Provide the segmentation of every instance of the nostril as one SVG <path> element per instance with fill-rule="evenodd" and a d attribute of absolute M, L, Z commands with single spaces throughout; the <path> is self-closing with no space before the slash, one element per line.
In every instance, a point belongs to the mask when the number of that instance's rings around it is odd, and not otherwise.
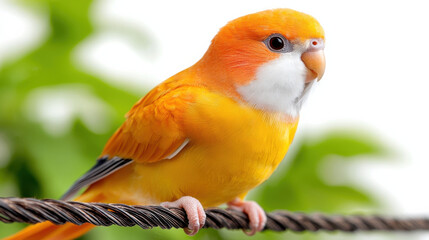
<path fill-rule="evenodd" d="M 315 51 L 324 49 L 324 43 L 323 39 L 311 39 L 310 42 L 309 50 L 311 51 Z"/>

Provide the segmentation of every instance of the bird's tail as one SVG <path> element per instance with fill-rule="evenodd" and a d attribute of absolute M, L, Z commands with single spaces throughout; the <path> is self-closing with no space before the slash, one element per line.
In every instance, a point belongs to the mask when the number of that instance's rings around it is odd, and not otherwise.
<path fill-rule="evenodd" d="M 84 234 L 96 226 L 91 224 L 76 225 L 71 223 L 67 223 L 63 225 L 55 225 L 52 223 L 47 221 L 47 222 L 40 223 L 27 227 L 21 231 L 11 236 L 5 238 L 2 240 L 63 240 L 74 239 Z M 103 202 L 103 196 L 101 195 L 83 194 L 83 195 L 75 199 L 75 201 L 88 202 Z"/>

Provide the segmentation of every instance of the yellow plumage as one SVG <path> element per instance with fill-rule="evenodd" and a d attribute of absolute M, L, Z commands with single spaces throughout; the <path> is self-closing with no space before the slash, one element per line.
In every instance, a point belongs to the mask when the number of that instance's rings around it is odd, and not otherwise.
<path fill-rule="evenodd" d="M 168 144 L 175 142 L 176 136 L 186 136 L 190 141 L 174 158 L 161 160 L 154 163 L 143 158 L 135 158 L 136 163 L 127 166 L 117 172 L 93 185 L 87 192 L 102 194 L 108 199 L 120 202 L 124 201 L 137 204 L 158 204 L 165 201 L 172 201 L 184 196 L 192 196 L 198 199 L 206 207 L 222 204 L 246 193 L 269 177 L 285 155 L 295 133 L 297 125 L 297 120 L 292 120 L 276 113 L 267 113 L 239 103 L 229 98 L 203 88 L 186 86 L 173 90 L 157 101 L 157 106 L 167 104 L 163 110 L 168 112 L 168 117 L 164 117 L 162 126 L 155 128 L 151 125 L 151 131 L 166 133 L 157 141 L 162 143 L 157 145 L 158 151 L 162 148 L 165 157 L 172 153 L 185 139 L 179 137 L 180 141 L 172 149 Z M 125 127 L 132 127 L 134 135 L 137 129 L 126 123 L 135 121 L 132 112 L 122 128 L 124 133 L 128 131 Z M 142 136 L 134 136 L 142 142 L 147 142 L 145 138 L 154 139 L 145 131 L 141 131 Z M 113 145 L 117 140 L 113 137 L 109 147 L 103 154 L 109 154 L 110 149 L 117 149 Z M 182 100 L 177 106 L 172 103 L 182 97 L 187 98 L 189 102 L 185 105 Z M 135 152 L 119 152 L 126 158 L 136 156 Z M 128 145 L 123 145 L 123 149 L 139 149 L 133 147 L 133 142 L 127 141 Z M 178 125 L 175 119 L 180 119 Z M 139 124 L 146 125 L 139 120 Z M 154 114 L 148 115 L 157 118 Z"/>

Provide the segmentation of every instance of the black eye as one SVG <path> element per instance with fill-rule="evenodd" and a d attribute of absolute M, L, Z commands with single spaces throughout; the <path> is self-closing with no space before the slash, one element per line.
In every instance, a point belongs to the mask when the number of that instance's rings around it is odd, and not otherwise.
<path fill-rule="evenodd" d="M 280 50 L 284 47 L 284 43 L 282 39 L 279 37 L 272 37 L 269 42 L 270 46 L 273 50 Z"/>
<path fill-rule="evenodd" d="M 288 52 L 292 51 L 292 46 L 290 43 L 283 35 L 279 34 L 276 33 L 269 36 L 269 37 L 264 40 L 264 42 L 268 49 L 273 52 L 280 52 L 285 53 L 283 52 Z"/>

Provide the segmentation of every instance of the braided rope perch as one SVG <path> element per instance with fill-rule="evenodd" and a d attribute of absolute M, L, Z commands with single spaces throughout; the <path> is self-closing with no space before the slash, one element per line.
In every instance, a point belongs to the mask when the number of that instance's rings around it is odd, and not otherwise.
<path fill-rule="evenodd" d="M 79 225 L 89 223 L 99 226 L 117 225 L 122 226 L 133 226 L 137 225 L 144 229 L 149 229 L 155 227 L 160 227 L 164 229 L 179 228 L 184 228 L 188 226 L 188 221 L 184 210 L 175 208 L 168 209 L 158 206 L 130 206 L 122 204 L 87 203 L 79 202 L 54 200 L 50 199 L 40 200 L 29 198 L 0 198 L 0 221 L 7 223 L 18 222 L 23 222 L 32 224 L 46 221 L 50 221 L 55 224 L 62 224 L 69 222 Z M 406 231 L 429 230 L 429 218 L 416 218 L 402 219 L 378 216 L 329 216 L 321 214 L 315 214 L 309 215 L 284 211 L 267 212 L 267 223 L 264 230 L 281 231 L 290 230 L 299 232 L 304 231 L 316 231 L 320 230 L 353 232 L 358 230 L 367 231 Z M 222 228 L 233 229 L 250 229 L 247 215 L 241 212 L 216 208 L 206 209 L 207 218 L 204 227 L 218 229 Z"/>

